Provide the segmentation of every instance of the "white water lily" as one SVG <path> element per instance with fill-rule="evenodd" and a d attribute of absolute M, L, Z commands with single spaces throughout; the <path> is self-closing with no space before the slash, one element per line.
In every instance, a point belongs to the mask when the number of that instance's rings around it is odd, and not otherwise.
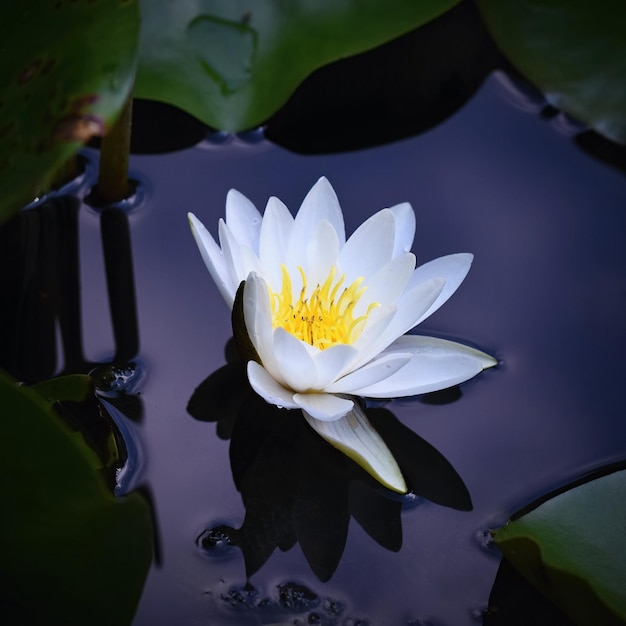
<path fill-rule="evenodd" d="M 384 209 L 370 217 L 346 240 L 343 216 L 336 194 L 327 179 L 321 178 L 307 194 L 295 218 L 278 198 L 269 198 L 263 217 L 246 197 L 232 189 L 226 199 L 226 220 L 219 220 L 219 245 L 193 213 L 188 215 L 192 231 L 205 263 L 227 304 L 232 308 L 239 285 L 244 280 L 243 309 L 246 330 L 259 359 L 246 365 L 251 387 L 268 402 L 284 408 L 302 410 L 308 423 L 331 444 L 343 450 L 389 487 L 398 491 L 407 490 L 401 475 L 385 445 L 369 423 L 353 397 L 392 398 L 434 392 L 465 381 L 497 362 L 489 355 L 456 342 L 406 333 L 434 312 L 455 292 L 469 270 L 473 256 L 468 253 L 454 254 L 436 259 L 416 268 L 416 257 L 410 252 L 415 232 L 415 214 L 408 202 Z"/>

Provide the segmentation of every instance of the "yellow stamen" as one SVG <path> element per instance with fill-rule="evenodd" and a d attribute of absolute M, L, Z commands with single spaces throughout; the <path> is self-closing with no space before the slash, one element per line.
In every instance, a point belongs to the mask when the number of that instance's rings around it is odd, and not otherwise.
<path fill-rule="evenodd" d="M 299 339 L 323 350 L 335 344 L 351 344 L 358 338 L 370 313 L 379 303 L 370 304 L 365 314 L 355 318 L 354 313 L 355 307 L 368 287 L 362 286 L 363 278 L 359 278 L 339 293 L 345 279 L 345 273 L 336 280 L 337 269 L 333 266 L 323 284 L 318 284 L 308 297 L 306 276 L 302 268 L 298 267 L 302 280 L 302 287 L 298 299 L 294 302 L 290 275 L 285 265 L 281 265 L 282 285 L 280 293 L 275 293 L 270 288 L 270 297 L 273 309 L 273 328 L 281 327 Z"/>

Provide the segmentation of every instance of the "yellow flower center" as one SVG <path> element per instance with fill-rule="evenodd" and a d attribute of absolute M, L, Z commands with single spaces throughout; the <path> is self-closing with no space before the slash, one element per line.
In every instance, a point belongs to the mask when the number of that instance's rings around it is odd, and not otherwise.
<path fill-rule="evenodd" d="M 379 305 L 379 303 L 370 304 L 365 314 L 355 318 L 354 311 L 359 300 L 368 287 L 361 286 L 364 277 L 358 278 L 350 285 L 341 289 L 345 279 L 345 273 L 336 279 L 337 269 L 333 266 L 323 284 L 318 284 L 307 298 L 307 283 L 306 276 L 302 268 L 298 267 L 302 280 L 302 286 L 298 299 L 294 302 L 291 279 L 286 267 L 282 264 L 282 287 L 280 293 L 275 293 L 270 289 L 270 297 L 273 309 L 273 328 L 281 327 L 299 339 L 322 350 L 336 344 L 351 344 L 357 339 L 371 310 Z"/>

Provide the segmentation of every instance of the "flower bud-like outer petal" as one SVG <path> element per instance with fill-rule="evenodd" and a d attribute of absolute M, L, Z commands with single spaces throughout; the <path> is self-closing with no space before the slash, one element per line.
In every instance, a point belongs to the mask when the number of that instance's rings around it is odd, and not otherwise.
<path fill-rule="evenodd" d="M 303 410 L 303 414 L 308 424 L 323 438 L 334 447 L 341 451 L 354 461 L 384 486 L 398 493 L 407 493 L 407 486 L 401 471 L 394 457 L 382 438 L 373 427 L 358 402 L 354 402 L 353 408 L 342 418 L 332 421 L 320 421 Z"/>

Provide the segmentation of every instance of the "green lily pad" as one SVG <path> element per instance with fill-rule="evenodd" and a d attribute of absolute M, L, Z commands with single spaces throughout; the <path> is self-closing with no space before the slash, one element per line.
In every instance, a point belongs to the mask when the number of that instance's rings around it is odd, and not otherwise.
<path fill-rule="evenodd" d="M 3 624 L 61 624 L 122 625 L 131 623 L 152 558 L 152 529 L 150 507 L 138 493 L 116 499 L 91 466 L 92 453 L 74 439 L 37 393 L 24 387 L 18 387 L 4 376 L 0 376 L 0 403 L 3 408 L 2 440 L 3 446 L 0 464 L 0 489 L 3 496 L 3 514 L 0 519 L 0 548 L 3 554 L 0 569 L 0 600 Z"/>
<path fill-rule="evenodd" d="M 142 5 L 142 39 L 135 94 L 139 97 L 163 101 L 178 106 L 212 127 L 232 131 L 253 127 L 264 121 L 284 103 L 302 80 L 314 70 L 330 62 L 375 47 L 431 20 L 457 4 L 459 0 L 397 0 L 391 3 L 380 0 L 364 0 L 358 3 L 347 0 L 296 0 L 286 3 L 274 0 L 179 0 L 143 0 Z"/>
<path fill-rule="evenodd" d="M 573 0 L 557 2 L 553 0 L 478 0 L 478 4 L 497 44 L 521 73 L 538 86 L 546 95 L 551 104 L 588 124 L 601 134 L 617 142 L 626 143 L 626 39 L 623 26 L 626 21 L 626 4 L 610 0 Z"/>
<path fill-rule="evenodd" d="M 578 624 L 592 626 L 626 624 L 626 470 L 621 470 L 580 485 L 543 502 L 529 512 L 510 522 L 494 533 L 495 541 L 506 558 L 534 585 L 546 595 Z"/>
<path fill-rule="evenodd" d="M 51 407 L 55 402 L 64 401 L 80 402 L 86 399 L 89 392 L 93 387 L 91 376 L 84 374 L 73 374 L 71 375 L 61 376 L 43 381 L 30 386 L 30 389 L 36 391 Z"/>
<path fill-rule="evenodd" d="M 48 186 L 48 177 L 92 135 L 102 135 L 122 106 L 131 88 L 135 69 L 139 34 L 139 9 L 137 0 L 78 0 L 30 0 L 26 2 L 1 2 L 0 7 L 0 190 L 0 221 Z"/>

